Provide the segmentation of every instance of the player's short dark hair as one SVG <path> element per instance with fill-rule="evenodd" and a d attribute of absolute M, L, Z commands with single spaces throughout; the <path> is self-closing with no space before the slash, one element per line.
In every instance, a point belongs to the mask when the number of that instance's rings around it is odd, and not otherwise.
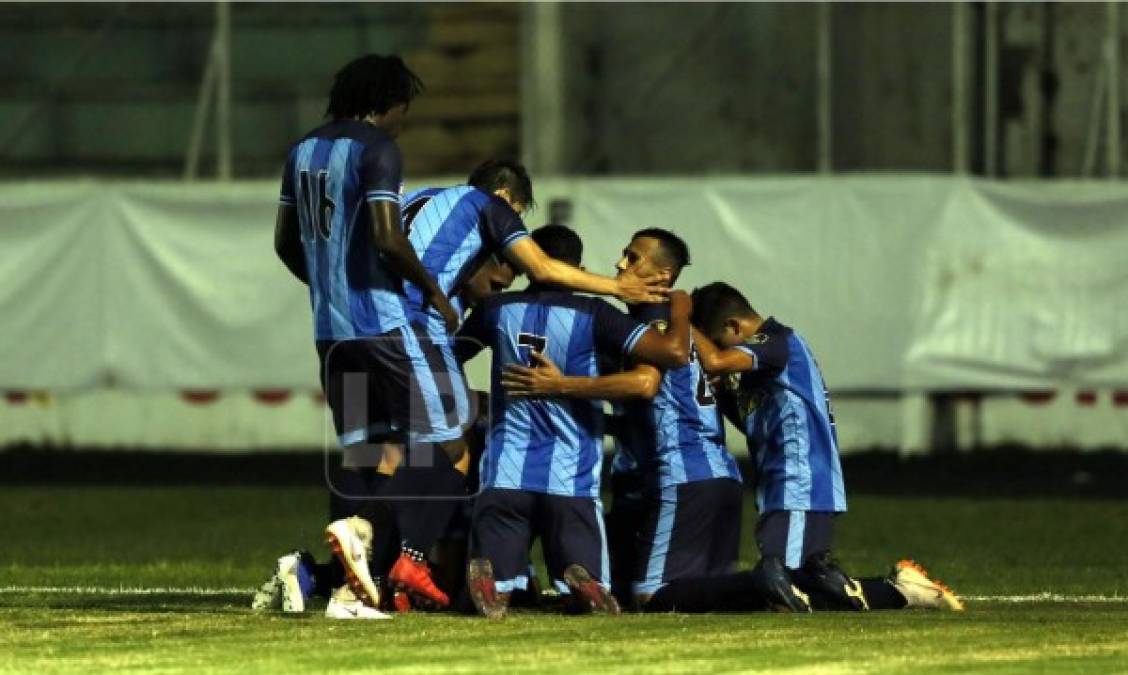
<path fill-rule="evenodd" d="M 691 322 L 708 336 L 713 337 L 721 333 L 726 321 L 735 317 L 758 316 L 757 312 L 737 289 L 723 282 L 714 282 L 694 290 L 691 295 L 693 307 Z"/>
<path fill-rule="evenodd" d="M 371 113 L 383 115 L 397 105 L 409 103 L 425 89 L 421 79 L 407 67 L 399 56 L 391 55 L 368 54 L 352 61 L 339 70 L 335 76 L 326 115 L 334 119 L 364 117 Z"/>
<path fill-rule="evenodd" d="M 467 181 L 469 185 L 491 194 L 497 190 L 504 188 L 508 189 L 513 200 L 524 205 L 527 210 L 532 210 L 535 204 L 531 179 L 525 166 L 516 160 L 504 159 L 492 159 L 484 162 L 475 168 L 471 173 Z"/>
<path fill-rule="evenodd" d="M 562 225 L 548 224 L 531 231 L 531 237 L 545 252 L 548 256 L 578 267 L 581 263 L 583 250 L 582 239 L 571 229 Z"/>
<path fill-rule="evenodd" d="M 659 240 L 661 253 L 664 259 L 662 262 L 675 268 L 672 281 L 676 280 L 682 269 L 690 264 L 690 255 L 688 247 L 682 239 L 672 232 L 661 228 L 652 227 L 639 230 L 632 235 L 632 240 L 643 237 Z"/>

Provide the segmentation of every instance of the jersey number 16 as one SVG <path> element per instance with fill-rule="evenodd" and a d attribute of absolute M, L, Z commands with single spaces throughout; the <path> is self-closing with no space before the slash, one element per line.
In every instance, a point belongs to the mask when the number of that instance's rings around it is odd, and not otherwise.
<path fill-rule="evenodd" d="M 331 227 L 335 203 L 328 195 L 328 172 L 324 170 L 318 171 L 315 180 L 311 180 L 310 171 L 304 170 L 299 173 L 299 202 L 301 213 L 299 220 L 302 226 L 302 239 L 306 241 L 312 241 L 315 232 L 323 239 L 329 239 L 331 235 Z"/>

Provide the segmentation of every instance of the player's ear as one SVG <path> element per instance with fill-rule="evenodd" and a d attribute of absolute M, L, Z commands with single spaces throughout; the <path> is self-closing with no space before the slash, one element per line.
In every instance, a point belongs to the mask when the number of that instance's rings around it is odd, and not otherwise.
<path fill-rule="evenodd" d="M 741 327 L 739 319 L 735 317 L 730 317 L 724 321 L 724 331 L 726 334 L 730 333 L 736 337 L 740 337 L 741 331 L 740 332 Z"/>

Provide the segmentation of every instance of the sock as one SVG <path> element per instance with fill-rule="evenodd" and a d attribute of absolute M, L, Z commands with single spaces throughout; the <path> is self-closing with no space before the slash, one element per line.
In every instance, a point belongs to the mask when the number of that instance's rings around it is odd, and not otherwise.
<path fill-rule="evenodd" d="M 465 496 L 465 477 L 454 468 L 446 454 L 437 446 L 432 446 L 433 466 L 427 467 L 401 466 L 383 486 L 380 494 L 393 499 L 392 506 L 400 536 L 401 550 L 417 559 L 425 557 L 446 528 L 462 501 L 451 497 Z M 426 497 L 441 497 L 437 499 L 426 499 Z"/>
<path fill-rule="evenodd" d="M 761 611 L 766 608 L 766 601 L 756 590 L 752 572 L 739 572 L 720 576 L 675 580 L 660 588 L 641 609 L 645 612 L 668 612 L 675 611 L 689 613 Z"/>
<path fill-rule="evenodd" d="M 319 589 L 317 587 L 317 579 L 315 575 L 315 569 L 316 563 L 311 554 L 303 551 L 299 557 L 299 562 L 297 566 L 297 573 L 298 583 L 303 597 L 308 598 L 313 597 Z"/>
<path fill-rule="evenodd" d="M 299 583 L 302 587 L 303 596 L 329 598 L 334 590 L 345 584 L 345 575 L 343 567 L 336 557 L 332 557 L 325 563 L 316 563 L 311 555 L 303 552 L 302 559 L 302 564 L 299 568 Z M 305 583 L 302 578 L 302 568 L 311 582 L 308 592 Z"/>

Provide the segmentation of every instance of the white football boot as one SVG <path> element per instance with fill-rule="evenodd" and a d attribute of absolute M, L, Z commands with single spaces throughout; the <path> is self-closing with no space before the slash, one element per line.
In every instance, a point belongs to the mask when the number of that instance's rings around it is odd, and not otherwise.
<path fill-rule="evenodd" d="M 326 542 L 336 557 L 342 562 L 348 586 L 359 600 L 373 608 L 378 608 L 381 598 L 379 588 L 374 582 L 369 571 L 368 558 L 371 552 L 373 535 L 371 524 L 365 519 L 355 516 L 331 522 L 325 529 Z"/>
<path fill-rule="evenodd" d="M 332 595 L 325 611 L 325 617 L 332 619 L 339 619 L 350 620 L 354 619 L 371 620 L 381 620 L 392 619 L 391 615 L 374 608 L 359 600 L 347 584 L 337 589 Z"/>
<path fill-rule="evenodd" d="M 287 613 L 302 613 L 305 609 L 305 600 L 298 581 L 298 567 L 300 563 L 300 552 L 294 551 L 278 558 L 274 573 L 271 578 L 260 586 L 253 598 L 251 608 L 256 611 L 275 610 L 281 610 Z"/>
<path fill-rule="evenodd" d="M 930 579 L 923 567 L 911 560 L 900 560 L 895 566 L 889 577 L 889 581 L 907 600 L 907 608 L 931 609 L 955 611 L 963 611 L 965 607 L 961 599 L 942 582 Z"/>

